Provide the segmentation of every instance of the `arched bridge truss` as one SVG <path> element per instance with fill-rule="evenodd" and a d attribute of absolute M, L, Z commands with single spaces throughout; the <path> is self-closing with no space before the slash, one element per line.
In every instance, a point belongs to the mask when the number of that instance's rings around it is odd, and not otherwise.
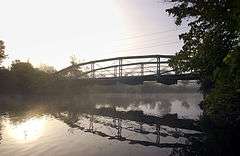
<path fill-rule="evenodd" d="M 174 55 L 143 55 L 141 56 L 133 56 L 119 57 L 97 60 L 91 61 L 73 65 L 59 71 L 54 75 L 58 76 L 76 80 L 118 80 L 128 82 L 134 82 L 138 83 L 139 81 L 143 82 L 144 81 L 156 81 L 167 84 L 174 84 L 178 80 L 188 80 L 197 79 L 196 76 L 189 73 L 181 74 L 176 74 L 174 70 L 169 66 L 169 59 Z"/>

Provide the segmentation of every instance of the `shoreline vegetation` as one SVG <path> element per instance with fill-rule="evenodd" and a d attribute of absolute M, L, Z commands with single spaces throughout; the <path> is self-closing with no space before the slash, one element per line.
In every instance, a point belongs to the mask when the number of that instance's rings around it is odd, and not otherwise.
<path fill-rule="evenodd" d="M 196 92 L 200 89 L 196 82 L 192 83 L 189 81 L 179 81 L 179 85 L 169 85 L 171 86 L 156 83 L 154 82 L 146 82 L 142 85 L 138 85 L 134 86 L 125 84 L 111 85 L 104 85 L 106 86 L 98 85 L 90 85 L 86 84 L 84 85 L 78 80 L 69 80 L 63 77 L 57 79 L 53 78 L 53 74 L 56 70 L 52 67 L 46 65 L 38 68 L 34 68 L 30 62 L 22 62 L 17 60 L 12 63 L 9 69 L 5 68 L 0 68 L 0 94 L 11 95 L 11 94 L 22 95 L 65 95 L 93 93 L 157 93 L 172 92 L 177 93 L 182 92 L 186 93 L 191 92 Z M 77 72 L 82 72 L 80 71 L 74 71 Z"/>

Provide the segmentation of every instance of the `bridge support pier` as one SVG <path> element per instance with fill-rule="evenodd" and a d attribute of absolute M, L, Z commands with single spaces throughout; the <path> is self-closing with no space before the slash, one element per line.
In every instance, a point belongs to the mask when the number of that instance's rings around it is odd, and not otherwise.
<path fill-rule="evenodd" d="M 144 76 L 144 64 L 141 64 L 141 76 Z"/>
<path fill-rule="evenodd" d="M 156 139 L 156 144 L 160 144 L 161 137 L 159 136 L 161 135 L 160 130 L 161 126 L 160 128 L 160 124 L 156 124 L 156 136 L 157 134 Z"/>
<path fill-rule="evenodd" d="M 157 57 L 157 76 L 159 79 L 160 75 L 160 57 Z"/>
<path fill-rule="evenodd" d="M 117 138 L 120 139 L 122 138 L 122 119 L 119 118 L 117 119 L 118 123 L 116 129 L 117 127 Z"/>
<path fill-rule="evenodd" d="M 119 59 L 119 77 L 122 77 L 122 59 Z"/>
<path fill-rule="evenodd" d="M 92 75 L 91 76 L 92 78 L 96 78 L 95 77 L 94 64 L 95 63 L 92 63 L 91 66 Z"/>
<path fill-rule="evenodd" d="M 117 77 L 117 67 L 114 67 L 114 77 Z"/>

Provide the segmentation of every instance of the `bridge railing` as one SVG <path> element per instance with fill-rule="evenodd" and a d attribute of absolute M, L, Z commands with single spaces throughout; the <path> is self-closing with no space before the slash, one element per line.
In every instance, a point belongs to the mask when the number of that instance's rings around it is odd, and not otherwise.
<path fill-rule="evenodd" d="M 108 77 L 118 77 L 135 76 L 156 75 L 169 74 L 173 74 L 174 72 L 168 65 L 169 59 L 173 56 L 171 55 L 144 55 L 140 56 L 134 56 L 118 57 L 98 60 L 90 61 L 70 66 L 61 70 L 54 74 L 57 76 L 61 76 L 73 79 L 99 78 Z"/>

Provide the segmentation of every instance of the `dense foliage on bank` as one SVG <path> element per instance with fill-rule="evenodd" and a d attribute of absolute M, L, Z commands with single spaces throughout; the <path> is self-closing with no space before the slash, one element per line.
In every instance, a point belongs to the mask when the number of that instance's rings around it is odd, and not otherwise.
<path fill-rule="evenodd" d="M 0 94 L 43 94 L 41 95 L 48 94 L 48 95 L 55 94 L 75 94 L 86 93 L 86 91 L 84 87 L 80 85 L 77 85 L 76 82 L 62 79 L 62 80 L 55 79 L 52 74 L 56 71 L 51 67 L 47 66 L 41 66 L 38 68 L 34 68 L 32 64 L 29 62 L 22 62 L 18 60 L 15 60 L 11 65 L 9 69 L 7 68 L 0 68 Z"/>
<path fill-rule="evenodd" d="M 200 79 L 202 92 L 206 95 L 203 102 L 204 114 L 203 118 L 205 131 L 208 135 L 208 139 L 204 142 L 207 148 L 198 148 L 201 154 L 206 155 L 235 155 L 238 150 L 236 147 L 236 142 L 240 137 L 238 130 L 240 127 L 240 0 L 213 0 L 209 1 L 205 0 L 168 0 L 175 5 L 171 8 L 166 10 L 170 15 L 176 16 L 176 24 L 180 25 L 186 22 L 190 28 L 188 32 L 182 34 L 178 37 L 183 40 L 184 44 L 182 48 L 171 61 L 170 65 L 176 70 L 180 72 L 193 71 L 200 74 L 202 78 Z"/>

